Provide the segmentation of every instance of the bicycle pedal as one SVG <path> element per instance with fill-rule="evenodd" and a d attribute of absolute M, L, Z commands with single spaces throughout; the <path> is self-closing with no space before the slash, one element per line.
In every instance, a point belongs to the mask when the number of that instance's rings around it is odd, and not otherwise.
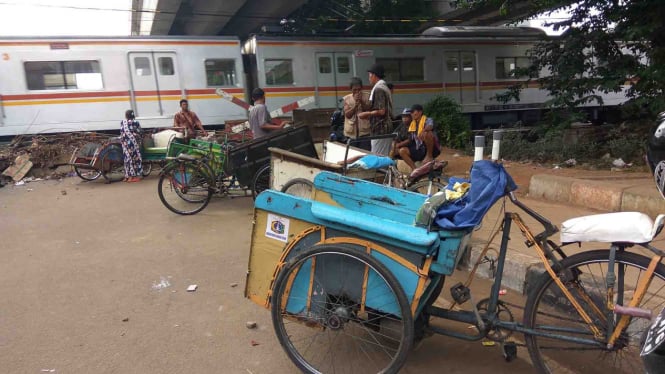
<path fill-rule="evenodd" d="M 453 299 L 457 304 L 463 304 L 471 298 L 471 293 L 469 288 L 465 286 L 461 283 L 458 283 L 451 287 L 450 292 Z"/>
<path fill-rule="evenodd" d="M 517 358 L 517 346 L 515 342 L 504 342 L 502 345 L 502 350 L 504 358 L 506 362 L 510 362 Z"/>

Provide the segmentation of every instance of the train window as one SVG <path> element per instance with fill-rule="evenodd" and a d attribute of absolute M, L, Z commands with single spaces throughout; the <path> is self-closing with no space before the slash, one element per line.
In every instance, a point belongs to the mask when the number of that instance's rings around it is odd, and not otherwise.
<path fill-rule="evenodd" d="M 148 76 L 152 75 L 150 59 L 147 57 L 135 57 L 134 59 L 135 71 L 137 76 Z"/>
<path fill-rule="evenodd" d="M 25 62 L 24 67 L 29 90 L 72 89 L 86 89 L 90 90 L 103 89 L 103 85 L 99 62 L 97 61 L 41 61 L 39 62 Z"/>
<path fill-rule="evenodd" d="M 346 74 L 350 72 L 350 64 L 349 57 L 345 56 L 338 56 L 337 59 L 337 72 L 339 73 Z"/>
<path fill-rule="evenodd" d="M 319 73 L 324 74 L 328 74 L 332 72 L 331 62 L 331 58 L 329 57 L 319 57 L 318 61 L 319 69 Z"/>
<path fill-rule="evenodd" d="M 447 55 L 446 58 L 446 62 L 447 70 L 451 72 L 457 72 L 459 68 L 459 65 L 457 53 L 453 55 Z"/>
<path fill-rule="evenodd" d="M 471 52 L 461 52 L 462 62 L 462 67 L 463 71 L 469 72 L 474 70 L 474 54 Z"/>
<path fill-rule="evenodd" d="M 235 60 L 231 59 L 205 59 L 205 64 L 207 83 L 208 86 L 236 86 L 236 81 Z"/>
<path fill-rule="evenodd" d="M 288 59 L 266 59 L 264 63 L 265 67 L 265 76 L 267 85 L 285 85 L 294 83 L 293 73 L 292 60 Z"/>
<path fill-rule="evenodd" d="M 383 65 L 385 70 L 386 81 L 397 82 L 424 81 L 424 58 L 377 58 L 376 62 Z"/>
<path fill-rule="evenodd" d="M 158 64 L 160 72 L 161 75 L 166 76 L 171 76 L 175 74 L 173 59 L 170 57 L 159 57 L 158 60 Z"/>
<path fill-rule="evenodd" d="M 495 61 L 496 73 L 496 79 L 506 79 L 523 78 L 527 76 L 525 75 L 516 76 L 515 69 L 522 68 L 527 68 L 531 66 L 531 62 L 529 58 L 525 57 L 497 57 Z M 537 78 L 537 76 L 532 76 L 532 78 Z"/>

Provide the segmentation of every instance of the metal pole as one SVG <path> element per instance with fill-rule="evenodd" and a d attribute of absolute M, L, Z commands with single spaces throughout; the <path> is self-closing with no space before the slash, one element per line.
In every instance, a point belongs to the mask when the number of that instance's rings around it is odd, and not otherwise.
<path fill-rule="evenodd" d="M 483 156 L 485 143 L 485 137 L 481 135 L 479 136 L 475 136 L 474 143 L 475 149 L 474 162 L 477 161 L 483 160 Z"/>

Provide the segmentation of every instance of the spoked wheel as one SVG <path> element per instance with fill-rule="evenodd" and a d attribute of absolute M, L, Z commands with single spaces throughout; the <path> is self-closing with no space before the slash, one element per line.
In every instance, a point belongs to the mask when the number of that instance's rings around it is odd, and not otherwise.
<path fill-rule="evenodd" d="M 77 175 L 82 179 L 86 181 L 93 181 L 97 179 L 101 176 L 102 172 L 100 170 L 90 169 L 84 168 L 86 169 L 82 169 L 76 166 L 73 166 L 74 170 Z"/>
<path fill-rule="evenodd" d="M 158 193 L 161 201 L 167 208 L 175 213 L 183 215 L 190 215 L 198 213 L 206 207 L 210 201 L 214 190 L 213 182 L 209 172 L 204 165 L 194 162 L 179 162 L 173 164 L 165 169 L 161 174 L 158 184 Z"/>
<path fill-rule="evenodd" d="M 430 196 L 436 193 L 445 189 L 448 183 L 447 179 L 440 178 L 435 180 L 424 179 L 419 181 L 408 187 L 408 190 L 414 192 Z"/>
<path fill-rule="evenodd" d="M 101 159 L 101 174 L 108 183 L 116 181 L 121 181 L 125 176 L 123 152 L 121 146 L 112 146 L 104 153 Z"/>
<path fill-rule="evenodd" d="M 640 356 L 640 343 L 642 334 L 649 327 L 650 321 L 644 319 L 632 318 L 627 328 L 620 335 L 612 349 L 606 349 L 606 340 L 601 341 L 598 346 L 592 346 L 532 335 L 525 335 L 526 341 L 533 364 L 540 373 L 640 373 L 644 372 Z M 605 337 L 607 329 L 606 280 L 609 253 L 606 249 L 576 254 L 563 260 L 561 270 L 557 274 L 582 308 L 587 312 Z M 550 276 L 546 273 L 539 278 L 527 300 L 524 317 L 525 326 L 540 332 L 593 340 L 593 334 L 572 304 L 564 295 Z M 614 302 L 619 305 L 628 305 L 637 288 L 637 284 L 645 275 L 650 259 L 637 254 L 626 252 L 616 252 Z M 644 298 L 638 307 L 657 313 L 665 306 L 665 265 L 658 264 Z M 615 325 L 621 316 L 614 316 Z"/>
<path fill-rule="evenodd" d="M 253 180 L 252 187 L 252 196 L 254 200 L 261 192 L 270 188 L 270 183 L 271 171 L 270 164 L 268 164 L 259 169 L 255 175 Z"/>
<path fill-rule="evenodd" d="M 145 177 L 149 176 L 152 170 L 153 165 L 149 162 L 143 162 L 142 165 L 142 176 Z"/>
<path fill-rule="evenodd" d="M 302 178 L 296 178 L 290 180 L 282 186 L 281 192 L 300 197 L 308 199 L 312 199 L 313 196 L 314 186 L 312 182 L 306 179 Z"/>
<path fill-rule="evenodd" d="M 307 250 L 288 261 L 277 277 L 273 290 L 271 313 L 277 337 L 289 357 L 301 371 L 308 373 L 396 373 L 403 365 L 413 342 L 414 324 L 409 304 L 400 284 L 389 270 L 373 257 L 362 251 L 342 246 L 320 245 Z"/>

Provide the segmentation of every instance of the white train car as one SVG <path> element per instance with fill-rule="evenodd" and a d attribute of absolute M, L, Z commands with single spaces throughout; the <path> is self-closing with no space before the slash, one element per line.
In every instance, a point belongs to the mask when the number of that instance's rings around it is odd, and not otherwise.
<path fill-rule="evenodd" d="M 258 85 L 266 91 L 269 106 L 280 106 L 299 98 L 314 96 L 318 108 L 334 108 L 342 97 L 349 93 L 350 77 L 358 76 L 368 85 L 366 70 L 375 62 L 382 63 L 386 70 L 386 81 L 394 83 L 394 108 L 396 112 L 415 103 L 424 104 L 437 95 L 444 94 L 454 98 L 471 117 L 475 127 L 483 128 L 502 123 L 513 123 L 519 120 L 527 122 L 537 119 L 548 96 L 535 82 L 523 91 L 520 101 L 507 104 L 498 102 L 492 98 L 523 78 L 511 75 L 514 68 L 527 66 L 530 62 L 525 52 L 537 41 L 548 36 L 540 29 L 524 27 L 433 27 L 418 37 L 384 37 L 380 38 L 318 37 L 253 36 L 242 45 L 246 68 L 253 72 L 250 85 Z M 619 94 L 604 98 L 607 105 L 615 105 L 624 101 L 625 97 Z"/>
<path fill-rule="evenodd" d="M 246 110 L 215 95 L 215 88 L 221 88 L 239 98 L 246 97 L 240 43 L 237 38 L 223 37 L 148 37 L 96 38 L 0 38 L 0 136 L 71 131 L 116 130 L 127 109 L 134 109 L 144 128 L 172 126 L 173 114 L 179 110 L 179 99 L 188 98 L 191 107 L 206 125 L 222 124 L 227 120 L 246 119 Z"/>

